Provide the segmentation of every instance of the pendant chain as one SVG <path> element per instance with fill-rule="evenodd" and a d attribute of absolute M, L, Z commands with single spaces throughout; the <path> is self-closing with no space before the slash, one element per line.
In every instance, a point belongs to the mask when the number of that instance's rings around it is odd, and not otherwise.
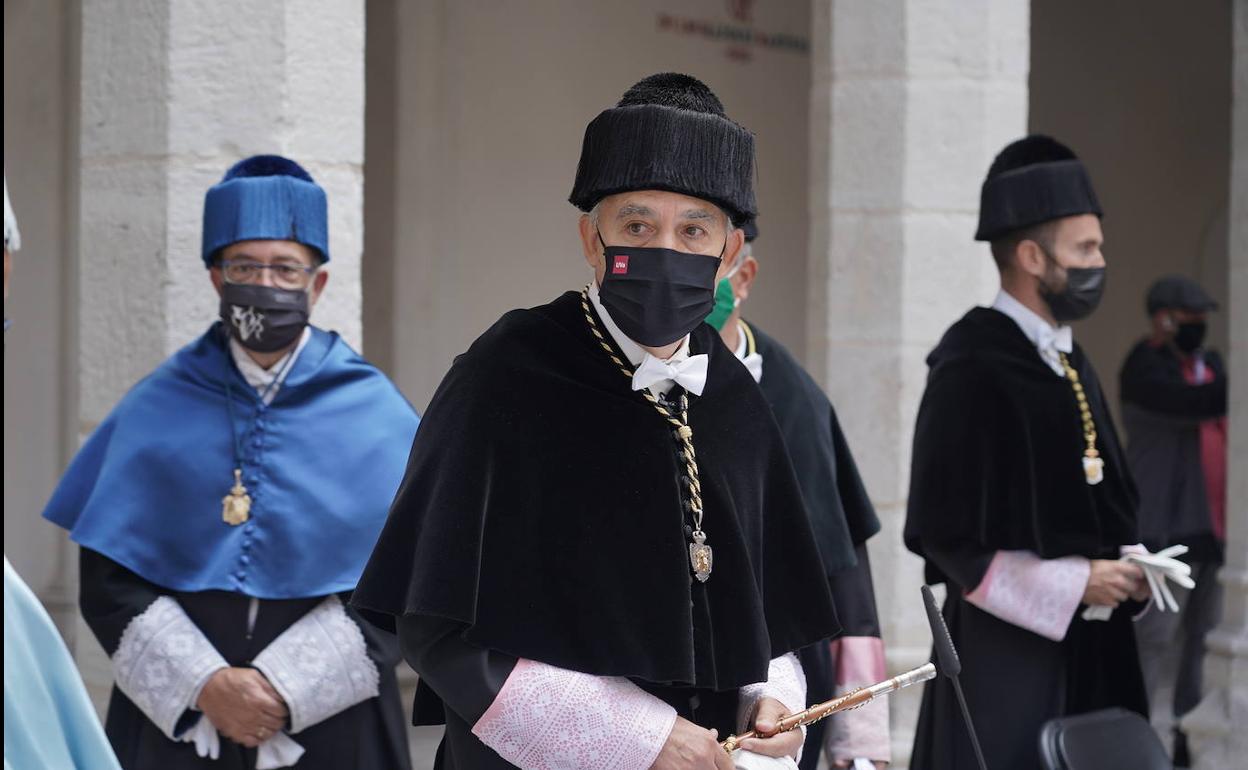
<path fill-rule="evenodd" d="M 701 528 L 703 512 L 699 472 L 692 440 L 693 432 L 688 420 L 687 398 L 682 395 L 677 409 L 675 405 L 665 406 L 647 387 L 638 391 L 674 429 L 673 433 L 680 449 L 680 455 L 685 464 L 685 479 L 689 493 L 688 507 L 692 516 L 695 540 L 705 537 Z M 623 374 L 631 380 L 634 373 L 616 353 L 600 330 L 590 310 L 587 289 L 582 289 L 581 303 L 589 328 L 603 349 Z"/>
<path fill-rule="evenodd" d="M 1058 355 L 1066 377 L 1070 381 L 1078 406 L 1084 438 L 1086 445 L 1083 458 L 1083 462 L 1088 483 L 1093 484 L 1099 483 L 1103 476 L 1104 463 L 1100 456 L 1096 446 L 1098 436 L 1094 420 L 1086 394 L 1078 372 L 1071 364 L 1066 354 L 1059 351 Z"/>

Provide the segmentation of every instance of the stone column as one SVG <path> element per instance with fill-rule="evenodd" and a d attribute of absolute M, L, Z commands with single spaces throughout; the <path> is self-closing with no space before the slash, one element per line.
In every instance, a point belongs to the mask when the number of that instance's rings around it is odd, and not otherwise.
<path fill-rule="evenodd" d="M 1228 478 L 1226 562 L 1219 575 L 1225 590 L 1222 623 L 1207 638 L 1205 677 L 1206 694 L 1202 703 L 1182 720 L 1195 767 L 1201 770 L 1241 766 L 1248 755 L 1248 610 L 1248 0 L 1235 0 L 1233 24 L 1233 66 L 1229 259 L 1230 301 L 1224 311 L 1229 313 L 1230 446 L 1228 456 Z"/>
<path fill-rule="evenodd" d="M 78 347 L 79 432 L 85 438 L 123 393 L 167 356 L 202 332 L 215 319 L 217 303 L 199 255 L 203 193 L 238 159 L 254 153 L 281 153 L 298 160 L 327 189 L 330 213 L 331 281 L 312 318 L 318 325 L 339 331 L 355 348 L 361 345 L 361 287 L 364 63 L 364 0 L 275 0 L 271 2 L 174 0 L 128 3 L 124 11 L 107 0 L 87 0 L 82 4 Z M 89 633 L 79 634 L 84 670 L 93 685 L 104 687 L 109 679 L 107 665 Z"/>
<path fill-rule="evenodd" d="M 987 247 L 973 242 L 980 184 L 993 155 L 1010 140 L 1024 134 L 1027 124 L 1029 45 L 1029 1 L 900 0 L 884 3 L 869 0 L 822 0 L 814 4 L 811 181 L 809 360 L 837 407 L 885 528 L 870 544 L 890 671 L 897 672 L 926 661 L 931 640 L 920 601 L 921 565 L 902 545 L 913 426 L 926 375 L 925 356 L 948 326 L 974 304 L 990 301 L 999 283 Z M 920 690 L 916 687 L 892 700 L 894 767 L 908 764 Z"/>

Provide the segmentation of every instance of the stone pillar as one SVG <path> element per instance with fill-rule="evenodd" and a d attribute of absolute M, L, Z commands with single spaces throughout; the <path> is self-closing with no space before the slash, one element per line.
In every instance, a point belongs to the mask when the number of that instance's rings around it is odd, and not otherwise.
<path fill-rule="evenodd" d="M 1219 575 L 1225 590 L 1222 623 L 1207 638 L 1205 673 L 1206 694 L 1202 703 L 1182 720 L 1195 767 L 1201 770 L 1241 766 L 1248 753 L 1248 644 L 1248 0 L 1235 0 L 1233 24 L 1233 65 L 1229 258 L 1230 301 L 1224 311 L 1229 313 L 1230 446 L 1228 456 L 1228 481 L 1226 562 Z"/>
<path fill-rule="evenodd" d="M 331 280 L 312 320 L 320 326 L 339 331 L 355 348 L 361 345 L 361 285 L 364 61 L 364 0 L 275 0 L 271 2 L 174 0 L 132 4 L 123 12 L 107 0 L 87 0 L 82 4 L 78 347 L 79 432 L 85 437 L 133 383 L 152 370 L 160 361 L 199 334 L 215 319 L 217 302 L 199 257 L 203 192 L 235 161 L 254 153 L 281 153 L 298 160 L 328 191 L 330 218 Z M 79 634 L 85 672 L 93 685 L 107 685 L 109 670 L 90 634 Z"/>
<path fill-rule="evenodd" d="M 974 304 L 990 301 L 999 283 L 987 247 L 973 242 L 980 184 L 993 155 L 1010 140 L 1024 134 L 1027 124 L 1029 45 L 1029 1 L 900 0 L 884 3 L 871 0 L 822 0 L 814 4 L 811 181 L 809 360 L 837 406 L 884 527 L 870 545 L 890 671 L 896 672 L 925 662 L 931 642 L 918 590 L 922 580 L 919 560 L 905 551 L 900 535 L 906 506 L 913 425 L 926 376 L 925 356 L 948 326 Z M 894 767 L 908 764 L 920 690 L 916 687 L 892 700 Z"/>

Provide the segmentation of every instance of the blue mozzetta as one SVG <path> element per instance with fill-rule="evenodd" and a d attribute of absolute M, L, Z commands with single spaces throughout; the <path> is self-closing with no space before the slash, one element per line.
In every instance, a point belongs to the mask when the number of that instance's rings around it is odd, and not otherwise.
<path fill-rule="evenodd" d="M 329 261 L 327 199 L 324 191 L 300 165 L 281 156 L 263 155 L 242 160 L 227 172 L 222 181 L 208 190 L 205 198 L 202 237 L 202 257 L 206 266 L 211 266 L 212 259 L 220 249 L 242 240 L 288 240 L 298 242 L 316 250 L 324 261 Z"/>
<path fill-rule="evenodd" d="M 312 597 L 353 589 L 382 526 L 402 476 L 418 422 L 416 414 L 390 381 L 334 334 L 315 329 L 270 406 L 264 405 L 233 364 L 219 323 L 136 385 L 87 441 L 56 490 L 43 516 L 70 531 L 72 539 L 165 588 L 181 591 L 226 590 L 271 600 Z M 232 487 L 235 451 L 227 407 L 226 377 L 239 436 L 247 436 L 243 478 L 253 501 L 250 521 L 237 527 L 222 520 L 222 499 Z"/>

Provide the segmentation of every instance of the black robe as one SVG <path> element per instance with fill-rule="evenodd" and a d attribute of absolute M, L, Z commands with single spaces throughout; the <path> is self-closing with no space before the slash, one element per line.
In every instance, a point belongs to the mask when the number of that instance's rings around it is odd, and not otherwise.
<path fill-rule="evenodd" d="M 759 385 L 776 419 L 795 469 L 845 637 L 881 637 L 871 571 L 865 544 L 881 527 L 831 402 L 821 388 L 785 347 L 752 324 L 746 324 L 747 354 L 758 353 L 764 361 Z M 836 664 L 826 641 L 804 648 L 799 655 L 806 675 L 808 703 L 822 702 L 836 696 Z M 828 722 L 822 721 L 809 727 L 801 767 L 805 770 L 814 770 L 818 763 Z"/>
<path fill-rule="evenodd" d="M 765 680 L 769 660 L 835 634 L 838 624 L 796 481 L 770 410 L 749 374 L 707 325 L 691 333 L 691 351 L 710 355 L 704 393 L 688 401 L 706 514 L 702 526 L 714 551 L 713 571 L 705 584 L 692 579 L 688 554 L 690 518 L 683 505 L 683 469 L 671 427 L 610 359 L 590 330 L 579 294 L 568 292 L 548 305 L 508 313 L 457 359 L 431 402 L 414 442 L 408 472 L 353 600 L 371 618 L 398 625 L 405 652 L 422 677 L 416 720 L 444 718 L 448 726 L 439 767 L 507 766 L 468 731 L 517 657 L 594 675 L 626 677 L 708 727 L 732 732 L 738 687 Z M 464 677 L 475 680 L 480 697 L 463 705 Z M 467 672 L 441 681 L 448 670 Z"/>
<path fill-rule="evenodd" d="M 250 597 L 222 591 L 182 592 L 167 590 L 139 576 L 97 552 L 82 547 L 80 554 L 80 604 L 85 621 L 110 657 L 115 653 L 127 624 L 163 595 L 173 597 L 230 666 L 245 666 L 282 633 L 327 597 L 283 600 L 261 600 L 252 633 L 247 633 Z M 380 674 L 379 695 L 351 707 L 292 736 L 307 752 L 295 766 L 299 770 L 370 770 L 380 768 L 403 770 L 410 767 L 406 729 L 395 673 L 400 654 L 394 635 L 375 628 L 348 607 L 347 614 L 362 630 L 369 654 Z M 170 741 L 127 696 L 114 685 L 104 728 L 123 768 L 130 770 L 253 770 L 257 752 L 220 735 L 220 757 L 216 760 L 198 757 L 193 743 Z M 198 715 L 189 711 L 178 727 L 189 728 Z M 339 595 L 345 603 L 349 594 Z"/>
<path fill-rule="evenodd" d="M 1063 641 L 1056 643 L 983 611 L 962 598 L 979 584 L 997 550 L 1028 550 L 1047 560 L 1069 555 L 1115 560 L 1121 546 L 1138 542 L 1135 514 L 1138 499 L 1096 374 L 1077 345 L 1068 358 L 1081 377 L 1098 431 L 1097 447 L 1105 462 L 1103 483 L 1087 485 L 1081 460 L 1086 445 L 1071 383 L 1049 368 L 1014 320 L 994 309 L 976 308 L 951 327 L 928 359 L 931 371 L 917 420 L 905 541 L 910 549 L 924 558 L 927 581 L 947 584 L 948 594 L 943 613 L 962 660 L 962 683 L 990 768 L 1040 768 L 1037 744 L 1040 727 L 1046 719 L 1116 705 L 1147 714 L 1147 704 L 1137 658 L 1130 603 L 1121 605 L 1108 622 L 1087 622 L 1076 614 Z M 950 684 L 943 677 L 926 685 L 916 735 L 912 767 L 936 770 L 973 767 L 975 762 Z"/>

